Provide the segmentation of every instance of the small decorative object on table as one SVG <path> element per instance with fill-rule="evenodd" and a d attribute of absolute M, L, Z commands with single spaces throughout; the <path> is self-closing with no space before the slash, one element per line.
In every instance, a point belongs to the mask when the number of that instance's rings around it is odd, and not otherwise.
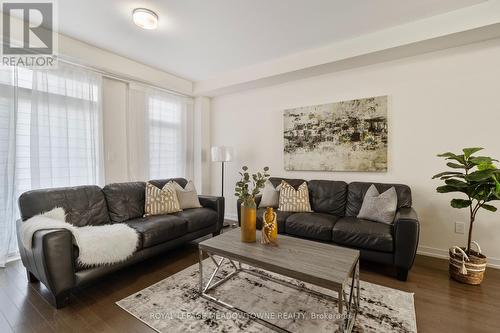
<path fill-rule="evenodd" d="M 277 223 L 277 215 L 274 211 L 272 207 L 267 207 L 266 211 L 263 214 L 263 221 L 262 230 L 261 243 L 266 244 L 277 245 L 278 226 Z"/>
<path fill-rule="evenodd" d="M 241 241 L 246 242 L 256 242 L 256 207 L 255 198 L 263 187 L 266 181 L 270 175 L 268 174 L 269 168 L 264 166 L 263 171 L 252 175 L 252 179 L 251 181 L 247 166 L 242 166 L 242 172 L 240 172 L 241 178 L 236 184 L 235 190 L 235 194 L 241 201 Z M 252 182 L 253 188 L 250 192 L 249 185 Z"/>
<path fill-rule="evenodd" d="M 453 162 L 448 162 L 447 166 L 455 170 L 453 171 L 447 171 L 437 174 L 432 178 L 438 178 L 444 181 L 445 185 L 438 187 L 436 192 L 443 193 L 458 192 L 466 195 L 465 199 L 458 198 L 451 200 L 451 206 L 455 208 L 468 208 L 470 213 L 470 223 L 469 227 L 467 247 L 461 247 L 455 246 L 450 248 L 449 271 L 451 277 L 460 282 L 473 285 L 477 285 L 482 282 L 486 265 L 486 256 L 482 254 L 479 246 L 476 242 L 472 241 L 472 232 L 477 212 L 482 208 L 489 211 L 494 212 L 498 209 L 488 203 L 495 200 L 500 200 L 500 171 L 493 162 L 498 161 L 486 156 L 472 156 L 477 152 L 484 148 L 463 148 L 463 154 L 455 154 L 448 152 L 437 156 L 443 157 L 447 160 L 453 160 Z M 477 251 L 473 250 L 470 245 L 475 245 Z"/>

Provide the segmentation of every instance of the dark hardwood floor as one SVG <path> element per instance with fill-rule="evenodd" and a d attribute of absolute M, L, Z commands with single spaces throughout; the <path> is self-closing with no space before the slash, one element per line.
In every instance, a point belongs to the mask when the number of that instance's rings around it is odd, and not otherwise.
<path fill-rule="evenodd" d="M 189 244 L 174 251 L 156 257 L 108 276 L 101 280 L 76 290 L 72 295 L 70 305 L 60 310 L 55 310 L 46 300 L 47 290 L 39 283 L 31 284 L 27 282 L 24 268 L 20 261 L 9 263 L 5 269 L 0 269 L 0 332 L 153 332 L 153 330 L 118 307 L 115 302 L 127 296 L 178 272 L 197 262 L 196 244 Z M 375 264 L 362 262 L 361 267 L 361 279 L 370 282 L 415 293 L 415 302 L 418 332 L 500 332 L 500 270 L 488 269 L 482 286 L 467 286 L 448 279 L 447 261 L 428 257 L 418 256 L 407 282 L 398 281 L 382 268 Z"/>

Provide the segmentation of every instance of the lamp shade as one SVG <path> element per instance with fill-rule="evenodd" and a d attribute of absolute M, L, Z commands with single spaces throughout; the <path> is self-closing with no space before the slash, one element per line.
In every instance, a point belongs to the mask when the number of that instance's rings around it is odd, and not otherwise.
<path fill-rule="evenodd" d="M 233 149 L 232 147 L 222 146 L 215 146 L 211 148 L 211 153 L 212 161 L 215 162 L 228 162 L 232 160 L 233 158 Z"/>

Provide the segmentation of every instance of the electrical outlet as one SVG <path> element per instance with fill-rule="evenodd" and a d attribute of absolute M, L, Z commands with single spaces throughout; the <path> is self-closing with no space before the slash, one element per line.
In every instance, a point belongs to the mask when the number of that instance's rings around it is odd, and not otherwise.
<path fill-rule="evenodd" d="M 455 233 L 460 234 L 464 234 L 465 232 L 465 224 L 462 222 L 455 222 Z"/>

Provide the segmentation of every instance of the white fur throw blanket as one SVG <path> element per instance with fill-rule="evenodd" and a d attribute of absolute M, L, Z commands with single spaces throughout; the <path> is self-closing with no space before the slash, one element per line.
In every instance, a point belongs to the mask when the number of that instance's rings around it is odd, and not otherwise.
<path fill-rule="evenodd" d="M 87 267 L 92 266 L 117 263 L 125 260 L 135 252 L 138 242 L 139 236 L 135 230 L 124 224 L 113 224 L 97 226 L 91 226 L 77 227 L 69 223 L 65 222 L 65 213 L 63 209 L 58 207 L 48 212 L 34 216 L 22 223 L 20 228 L 21 240 L 25 248 L 31 249 L 33 236 L 36 231 L 51 229 L 64 229 L 68 230 L 72 233 L 75 242 L 79 249 L 78 263 L 83 266 Z"/>

